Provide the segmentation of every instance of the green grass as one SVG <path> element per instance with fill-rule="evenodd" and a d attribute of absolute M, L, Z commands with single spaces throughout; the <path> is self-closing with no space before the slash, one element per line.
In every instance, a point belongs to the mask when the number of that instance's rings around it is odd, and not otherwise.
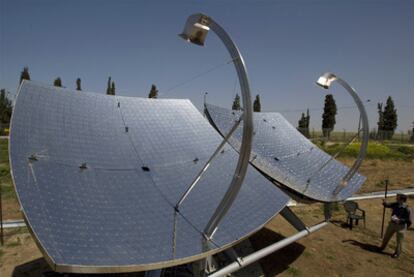
<path fill-rule="evenodd" d="M 326 258 L 333 261 L 333 260 L 337 260 L 336 259 L 335 257 L 331 255 L 327 255 Z"/>
<path fill-rule="evenodd" d="M 348 131 L 332 131 L 330 135 L 329 141 L 334 141 L 343 142 L 348 141 L 353 137 L 355 136 L 356 132 Z M 409 143 L 411 142 L 411 138 L 407 132 L 405 132 L 401 134 L 401 132 L 395 132 L 391 140 L 384 140 L 381 142 L 388 143 Z M 312 131 L 311 129 L 310 133 L 311 139 L 324 139 L 322 131 Z"/>
<path fill-rule="evenodd" d="M 27 227 L 26 226 L 24 227 L 20 227 L 11 229 L 8 233 L 9 236 L 11 236 L 19 234 L 24 234 L 29 233 L 29 231 Z"/>
<path fill-rule="evenodd" d="M 301 275 L 301 274 L 300 270 L 292 266 L 289 266 L 288 270 L 287 268 L 287 273 L 291 275 L 292 276 L 296 277 Z"/>
<path fill-rule="evenodd" d="M 14 241 L 7 244 L 6 247 L 16 247 L 21 245 L 21 243 L 20 238 L 17 238 L 17 241 Z"/>
<path fill-rule="evenodd" d="M 414 158 L 414 147 L 407 146 L 403 145 L 390 145 L 373 142 L 369 142 L 366 157 L 368 159 L 380 159 L 384 160 L 388 159 L 399 160 L 410 160 Z M 356 158 L 359 153 L 360 146 L 360 142 L 356 142 L 349 145 L 341 151 L 340 157 L 347 157 Z M 321 144 L 317 145 L 323 150 L 329 154 L 334 155 L 343 148 L 343 144 L 339 143 L 328 145 L 319 143 Z"/>
<path fill-rule="evenodd" d="M 0 181 L 2 196 L 5 199 L 13 198 L 16 197 L 15 192 L 13 187 L 10 173 L 10 169 L 8 157 L 8 140 L 4 139 L 0 139 Z"/>

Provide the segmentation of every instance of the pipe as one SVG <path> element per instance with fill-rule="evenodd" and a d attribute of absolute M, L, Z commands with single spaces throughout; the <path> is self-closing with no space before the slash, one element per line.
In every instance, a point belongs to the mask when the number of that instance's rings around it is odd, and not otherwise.
<path fill-rule="evenodd" d="M 247 256 L 240 258 L 236 261 L 213 273 L 207 276 L 212 277 L 220 277 L 225 276 L 251 264 L 268 255 L 306 236 L 320 229 L 329 223 L 325 221 L 310 227 L 292 236 L 286 238 L 282 240 L 270 245 Z"/>

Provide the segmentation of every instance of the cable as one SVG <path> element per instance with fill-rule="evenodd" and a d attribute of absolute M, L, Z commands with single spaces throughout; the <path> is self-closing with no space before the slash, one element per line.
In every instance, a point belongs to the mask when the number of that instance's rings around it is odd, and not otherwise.
<path fill-rule="evenodd" d="M 192 77 L 179 83 L 172 86 L 165 90 L 165 92 L 159 94 L 161 95 L 165 95 L 170 92 L 176 89 L 177 88 L 182 86 L 188 83 L 205 75 L 220 68 L 233 62 L 234 60 L 232 59 L 230 60 L 219 64 L 207 70 L 195 75 Z"/>

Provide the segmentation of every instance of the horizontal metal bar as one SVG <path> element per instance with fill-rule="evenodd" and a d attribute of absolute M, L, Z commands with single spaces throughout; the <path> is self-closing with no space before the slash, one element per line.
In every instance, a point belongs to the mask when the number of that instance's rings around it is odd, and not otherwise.
<path fill-rule="evenodd" d="M 348 201 L 363 200 L 376 199 L 380 198 L 384 198 L 384 191 L 380 191 L 382 192 L 377 192 L 364 194 L 356 195 L 352 197 L 345 199 Z M 414 189 L 401 189 L 403 190 L 398 190 L 388 191 L 387 196 L 390 197 L 396 196 L 398 193 L 402 193 L 406 195 L 414 195 Z"/>
<path fill-rule="evenodd" d="M 7 229 L 8 228 L 14 228 L 25 227 L 26 225 L 24 221 L 25 220 L 4 220 L 3 223 L 3 228 Z"/>
<path fill-rule="evenodd" d="M 308 228 L 298 233 L 266 247 L 240 259 L 236 262 L 234 262 L 219 270 L 207 276 L 210 277 L 221 277 L 236 271 L 274 252 L 316 231 L 329 224 L 325 221 L 323 222 Z"/>

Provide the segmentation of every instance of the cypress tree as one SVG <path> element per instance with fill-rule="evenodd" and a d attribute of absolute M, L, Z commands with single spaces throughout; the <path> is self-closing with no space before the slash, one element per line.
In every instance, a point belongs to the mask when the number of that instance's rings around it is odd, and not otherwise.
<path fill-rule="evenodd" d="M 156 87 L 156 85 L 152 84 L 148 97 L 149 98 L 158 98 L 158 91 Z"/>
<path fill-rule="evenodd" d="M 298 122 L 298 126 L 297 128 L 303 135 L 303 131 L 305 127 L 305 114 L 303 113 L 302 112 L 301 117 Z"/>
<path fill-rule="evenodd" d="M 24 80 L 30 80 L 30 76 L 28 67 L 24 67 L 24 68 L 20 75 L 20 80 L 19 84 L 20 83 Z"/>
<path fill-rule="evenodd" d="M 76 83 L 76 90 L 81 91 L 82 90 L 81 87 L 81 79 L 79 78 L 77 78 Z"/>
<path fill-rule="evenodd" d="M 301 117 L 298 122 L 298 131 L 300 131 L 304 136 L 308 138 L 310 137 L 310 133 L 309 128 L 310 118 L 309 109 L 307 109 L 306 117 L 304 113 L 302 113 Z"/>
<path fill-rule="evenodd" d="M 310 116 L 309 109 L 307 109 L 307 114 L 305 118 L 305 133 L 304 135 L 308 138 L 310 138 L 310 133 L 309 129 L 310 121 Z"/>
<path fill-rule="evenodd" d="M 0 123 L 8 124 L 10 121 L 11 116 L 12 112 L 12 101 L 8 99 L 7 94 L 5 89 L 1 89 L 0 92 Z"/>
<path fill-rule="evenodd" d="M 260 96 L 258 95 L 256 95 L 256 97 L 254 101 L 253 108 L 254 112 L 261 112 L 261 107 Z"/>
<path fill-rule="evenodd" d="M 384 139 L 384 116 L 383 107 L 383 103 L 378 103 L 377 107 L 378 111 L 378 115 L 377 130 L 378 128 L 377 135 L 377 139 Z"/>
<path fill-rule="evenodd" d="M 59 77 L 55 79 L 53 85 L 57 87 L 62 87 L 62 82 L 60 77 Z"/>
<path fill-rule="evenodd" d="M 333 131 L 336 121 L 335 117 L 337 113 L 337 109 L 335 100 L 334 99 L 332 94 L 328 94 L 327 96 L 326 94 L 325 100 L 324 111 L 322 117 L 322 127 L 323 135 L 329 139 L 330 137 L 330 133 Z"/>
<path fill-rule="evenodd" d="M 107 86 L 106 93 L 107 95 L 111 95 L 111 77 L 108 77 Z"/>
<path fill-rule="evenodd" d="M 111 88 L 110 89 L 111 95 L 115 95 L 115 83 L 116 82 L 112 81 Z"/>
<path fill-rule="evenodd" d="M 414 142 L 414 122 L 412 123 L 413 125 L 411 135 L 411 139 L 410 137 L 411 142 Z"/>
<path fill-rule="evenodd" d="M 390 95 L 387 99 L 383 114 L 383 129 L 385 132 L 385 137 L 386 139 L 390 139 L 393 137 L 395 130 L 398 126 L 397 121 L 398 120 L 397 111 L 394 106 L 394 103 Z"/>
<path fill-rule="evenodd" d="M 237 93 L 236 95 L 232 105 L 232 110 L 241 110 L 240 101 L 240 97 Z"/>

